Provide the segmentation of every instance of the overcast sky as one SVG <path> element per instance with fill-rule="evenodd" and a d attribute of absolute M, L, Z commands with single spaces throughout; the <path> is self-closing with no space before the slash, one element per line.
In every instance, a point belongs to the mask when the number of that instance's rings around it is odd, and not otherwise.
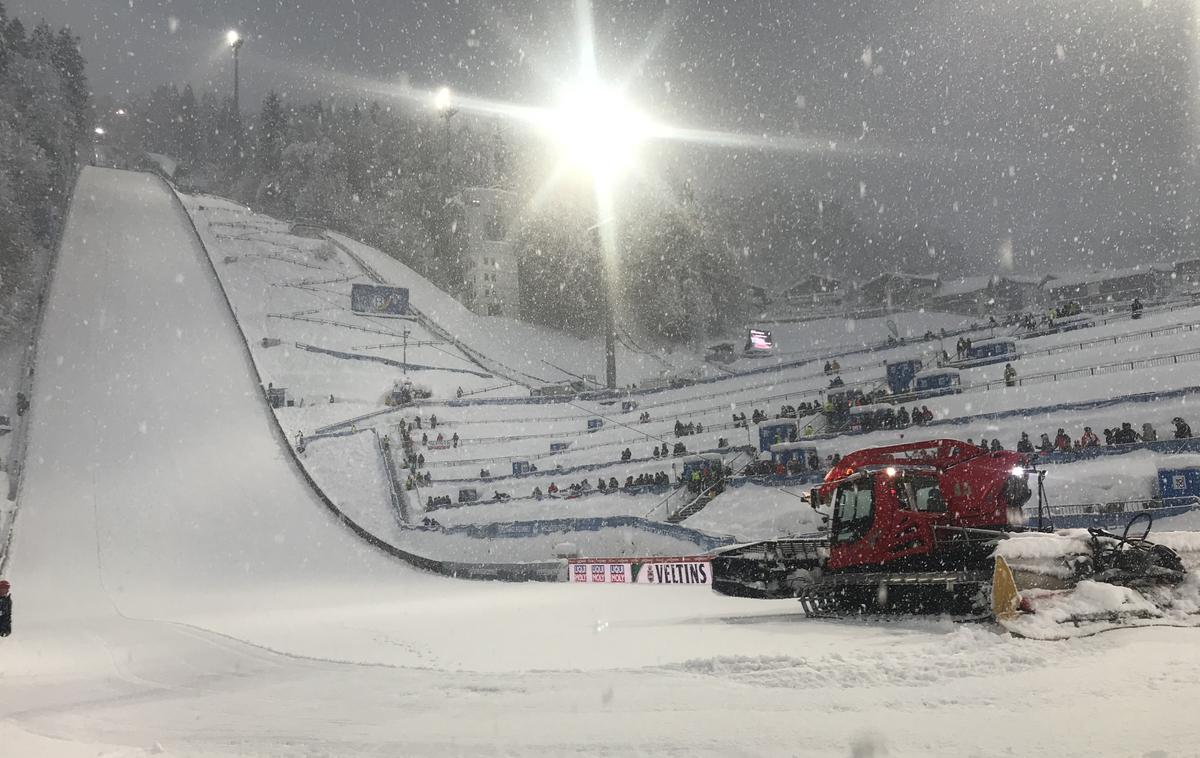
<path fill-rule="evenodd" d="M 889 158 L 862 160 L 711 150 L 672 151 L 673 167 L 710 184 L 731 180 L 739 192 L 762 181 L 814 186 L 853 197 L 857 212 L 926 220 L 954 232 L 969 246 L 990 249 L 1011 232 L 1019 251 L 1079 232 L 1144 227 L 1146 219 L 1181 219 L 1193 207 L 1191 147 L 1200 131 L 1194 120 L 1197 83 L 1191 2 L 1152 0 L 877 0 L 645 0 L 595 3 L 597 52 L 604 75 L 629 77 L 632 97 L 657 117 L 686 124 L 756 134 L 813 134 L 886 146 Z M 167 81 L 203 88 L 230 88 L 230 60 L 221 42 L 224 29 L 235 25 L 249 37 L 242 54 L 244 105 L 273 86 L 298 99 L 349 93 L 357 83 L 440 85 L 487 97 L 545 103 L 572 69 L 576 52 L 571 0 L 460 0 L 456 2 L 381 0 L 8 0 L 9 15 L 70 25 L 80 35 L 96 92 L 141 91 Z"/>

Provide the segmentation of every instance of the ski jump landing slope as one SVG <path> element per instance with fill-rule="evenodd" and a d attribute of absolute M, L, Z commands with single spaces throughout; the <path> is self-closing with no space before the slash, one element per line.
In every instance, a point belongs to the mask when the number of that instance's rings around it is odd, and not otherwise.
<path fill-rule="evenodd" d="M 40 337 L 27 464 L 9 569 L 14 589 L 15 635 L 0 641 L 0 748 L 6 756 L 659 755 L 1018 755 L 1188 754 L 1200 740 L 1194 708 L 1200 677 L 1195 631 L 1150 628 L 1057 645 L 1015 641 L 984 627 L 925 621 L 874 626 L 801 620 L 794 604 L 731 600 L 695 587 L 516 585 L 459 582 L 416 572 L 358 541 L 326 512 L 277 444 L 233 322 L 171 191 L 152 176 L 87 168 L 77 186 Z"/>

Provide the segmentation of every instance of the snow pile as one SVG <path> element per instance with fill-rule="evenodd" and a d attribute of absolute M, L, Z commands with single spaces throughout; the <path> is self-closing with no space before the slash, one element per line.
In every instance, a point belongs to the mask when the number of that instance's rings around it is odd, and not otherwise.
<path fill-rule="evenodd" d="M 823 525 L 821 515 L 811 508 L 807 502 L 800 499 L 801 492 L 797 489 L 747 484 L 740 487 L 728 489 L 708 504 L 705 508 L 684 523 L 689 527 L 733 535 L 744 541 L 774 538 L 785 535 L 816 533 Z"/>

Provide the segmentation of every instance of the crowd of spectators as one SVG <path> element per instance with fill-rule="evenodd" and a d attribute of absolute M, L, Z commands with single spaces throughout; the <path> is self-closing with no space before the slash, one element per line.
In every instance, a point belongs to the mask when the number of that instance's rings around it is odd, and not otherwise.
<path fill-rule="evenodd" d="M 1042 433 L 1036 446 L 1027 432 L 1022 432 L 1016 448 L 1018 452 L 1029 453 L 1040 452 L 1044 453 L 1069 451 L 1104 446 L 1114 446 L 1156 441 L 1160 439 L 1158 431 L 1148 422 L 1142 424 L 1140 431 L 1134 428 L 1131 422 L 1124 422 L 1118 427 L 1103 429 L 1102 435 L 1097 435 L 1090 426 L 1085 426 L 1079 438 L 1075 439 L 1063 428 L 1059 428 L 1052 439 L 1048 433 Z M 1172 419 L 1174 439 L 1190 439 L 1193 435 L 1190 426 L 1180 416 Z"/>

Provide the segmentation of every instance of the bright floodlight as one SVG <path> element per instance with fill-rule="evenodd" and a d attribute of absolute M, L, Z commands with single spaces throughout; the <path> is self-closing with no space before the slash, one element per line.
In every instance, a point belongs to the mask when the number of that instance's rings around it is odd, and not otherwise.
<path fill-rule="evenodd" d="M 237 30 L 231 29 L 226 32 L 226 40 L 228 45 L 232 46 L 236 46 L 241 40 L 240 34 Z"/>
<path fill-rule="evenodd" d="M 94 133 L 101 136 L 105 134 L 105 129 L 102 127 L 98 126 L 94 128 Z"/>
<path fill-rule="evenodd" d="M 442 87 L 434 94 L 433 104 L 435 109 L 440 112 L 444 112 L 450 108 L 452 104 L 452 91 L 447 87 Z"/>
<path fill-rule="evenodd" d="M 597 85 L 579 87 L 565 93 L 557 109 L 550 112 L 547 126 L 562 146 L 568 160 L 597 174 L 609 174 L 616 170 L 629 168 L 632 164 L 638 147 L 648 134 L 649 126 L 647 119 L 628 102 L 620 92 L 611 88 Z"/>

